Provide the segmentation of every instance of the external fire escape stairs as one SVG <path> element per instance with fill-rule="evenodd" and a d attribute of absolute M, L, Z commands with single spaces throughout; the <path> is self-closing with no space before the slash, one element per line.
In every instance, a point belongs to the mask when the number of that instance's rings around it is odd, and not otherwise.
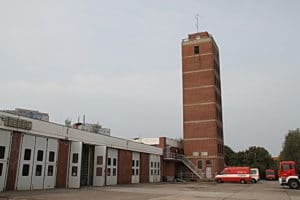
<path fill-rule="evenodd" d="M 164 154 L 164 159 L 167 160 L 174 160 L 182 162 L 192 173 L 200 179 L 200 180 L 204 178 L 202 174 L 202 171 L 198 169 L 198 167 L 183 155 L 182 154 L 178 154 L 167 151 L 165 151 Z"/>

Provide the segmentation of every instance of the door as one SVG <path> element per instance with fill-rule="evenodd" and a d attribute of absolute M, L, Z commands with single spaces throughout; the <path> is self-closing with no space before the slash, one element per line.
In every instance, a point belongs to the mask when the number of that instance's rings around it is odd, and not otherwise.
<path fill-rule="evenodd" d="M 93 182 L 93 186 L 104 186 L 105 184 L 105 175 L 106 157 L 106 146 L 95 146 L 94 161 L 94 165 Z"/>
<path fill-rule="evenodd" d="M 70 157 L 69 179 L 68 184 L 69 188 L 80 188 L 80 178 L 81 166 L 82 148 L 82 142 L 71 142 L 71 152 Z"/>
<path fill-rule="evenodd" d="M 2 192 L 4 190 L 6 181 L 8 157 L 9 157 L 10 147 L 11 136 L 10 132 L 0 130 L 0 192 Z"/>
<path fill-rule="evenodd" d="M 58 147 L 58 141 L 55 139 L 48 139 L 47 144 L 46 162 L 45 167 L 44 185 L 44 189 L 50 189 L 55 187 L 56 177 L 56 171 L 57 167 L 56 165 L 57 161 Z"/>
<path fill-rule="evenodd" d="M 43 189 L 45 165 L 45 161 L 47 145 L 47 138 L 40 137 L 36 137 L 35 140 L 35 146 L 34 157 L 33 166 L 32 181 L 31 188 L 34 189 Z"/>
<path fill-rule="evenodd" d="M 106 185 L 116 185 L 117 183 L 117 167 L 118 150 L 116 149 L 108 148 L 107 151 L 107 166 L 106 181 Z"/>
<path fill-rule="evenodd" d="M 33 165 L 34 156 L 35 136 L 27 135 L 23 135 L 22 141 L 22 145 L 21 152 L 19 160 L 20 161 L 18 171 L 17 190 L 30 190 L 31 186 L 32 171 Z"/>
<path fill-rule="evenodd" d="M 206 167 L 206 178 L 211 179 L 212 177 L 211 171 L 211 167 Z"/>
<path fill-rule="evenodd" d="M 133 152 L 132 155 L 132 170 L 131 183 L 139 183 L 140 177 L 140 153 L 136 152 Z"/>
<path fill-rule="evenodd" d="M 149 174 L 149 182 L 160 182 L 160 165 L 161 167 L 160 162 L 160 156 L 156 155 L 150 155 L 149 164 L 150 165 L 149 168 L 150 169 Z"/>

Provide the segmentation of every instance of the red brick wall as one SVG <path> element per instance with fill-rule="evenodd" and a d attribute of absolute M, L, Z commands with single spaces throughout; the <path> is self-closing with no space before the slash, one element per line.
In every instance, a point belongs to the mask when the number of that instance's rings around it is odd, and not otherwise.
<path fill-rule="evenodd" d="M 184 124 L 184 138 L 204 138 L 213 137 L 217 137 L 217 122 L 215 121 L 208 121 L 210 122 L 192 123 L 188 123 Z"/>
<path fill-rule="evenodd" d="M 131 179 L 132 173 L 131 168 L 132 170 L 132 153 L 131 151 L 123 150 L 119 150 L 118 153 L 118 184 L 127 184 L 131 183 Z"/>
<path fill-rule="evenodd" d="M 163 176 L 174 176 L 175 178 L 176 174 L 176 162 L 172 161 L 164 161 L 163 164 L 164 162 L 163 172 Z"/>
<path fill-rule="evenodd" d="M 208 155 L 211 156 L 215 156 L 218 154 L 217 149 L 218 151 L 217 144 L 218 144 L 216 140 L 217 139 L 205 139 L 201 140 L 201 139 L 199 140 L 184 140 L 184 147 L 185 155 L 190 156 L 192 156 L 192 153 L 195 152 L 208 152 Z"/>
<path fill-rule="evenodd" d="M 201 105 L 185 106 L 184 109 L 184 121 L 190 121 L 207 120 L 216 119 L 216 104 L 207 104 L 205 105 Z"/>
<path fill-rule="evenodd" d="M 69 141 L 61 140 L 59 140 L 59 145 L 58 156 L 57 167 L 56 186 L 58 188 L 66 188 L 67 186 L 67 174 L 68 170 L 69 152 Z"/>
<path fill-rule="evenodd" d="M 13 131 L 12 135 L 12 139 L 11 146 L 9 162 L 8 171 L 7 177 L 6 188 L 7 191 L 15 189 L 16 179 L 18 168 L 19 154 L 20 150 L 21 138 L 22 134 L 19 132 Z"/>
<path fill-rule="evenodd" d="M 140 166 L 140 172 L 141 170 L 140 177 L 140 182 L 143 183 L 148 183 L 149 181 L 149 154 L 144 153 L 140 153 L 140 160 L 141 158 L 140 163 L 141 163 Z"/>
<path fill-rule="evenodd" d="M 203 103 L 210 102 L 214 102 L 216 98 L 215 96 L 216 94 L 214 87 L 209 87 L 207 88 L 201 88 L 189 90 L 187 89 L 183 91 L 183 101 L 184 105 L 186 104 Z"/>
<path fill-rule="evenodd" d="M 208 70 L 210 71 L 204 71 L 192 73 L 188 73 L 183 75 L 183 86 L 184 88 L 191 87 L 197 87 L 201 86 L 214 85 L 215 83 L 215 72 L 212 70 Z"/>

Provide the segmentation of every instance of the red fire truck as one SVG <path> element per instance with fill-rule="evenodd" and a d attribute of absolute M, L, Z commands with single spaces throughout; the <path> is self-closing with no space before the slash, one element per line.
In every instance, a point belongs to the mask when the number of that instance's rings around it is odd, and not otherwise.
<path fill-rule="evenodd" d="M 266 180 L 275 180 L 275 171 L 272 169 L 266 169 L 265 172 L 266 176 Z"/>
<path fill-rule="evenodd" d="M 251 182 L 252 177 L 251 179 L 250 167 L 226 167 L 221 173 L 215 176 L 215 178 L 216 182 L 220 183 L 227 182 L 239 182 L 243 184 L 250 182 Z"/>
<path fill-rule="evenodd" d="M 300 185 L 300 180 L 298 174 L 297 176 L 296 163 L 293 161 L 281 161 L 279 164 L 279 169 L 278 173 L 279 177 L 279 181 L 280 185 L 284 186 L 285 185 L 289 186 L 292 189 L 298 189 Z"/>

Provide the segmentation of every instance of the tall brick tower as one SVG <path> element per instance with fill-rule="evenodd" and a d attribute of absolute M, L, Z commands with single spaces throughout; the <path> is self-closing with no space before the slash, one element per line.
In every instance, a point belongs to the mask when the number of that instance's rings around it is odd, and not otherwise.
<path fill-rule="evenodd" d="M 183 106 L 184 148 L 184 153 L 187 158 L 192 161 L 207 178 L 213 178 L 216 173 L 221 171 L 224 167 L 223 142 L 222 108 L 219 58 L 219 53 L 218 48 L 212 36 L 206 32 L 197 33 L 188 35 L 188 38 L 182 41 L 182 64 L 183 86 Z"/>

